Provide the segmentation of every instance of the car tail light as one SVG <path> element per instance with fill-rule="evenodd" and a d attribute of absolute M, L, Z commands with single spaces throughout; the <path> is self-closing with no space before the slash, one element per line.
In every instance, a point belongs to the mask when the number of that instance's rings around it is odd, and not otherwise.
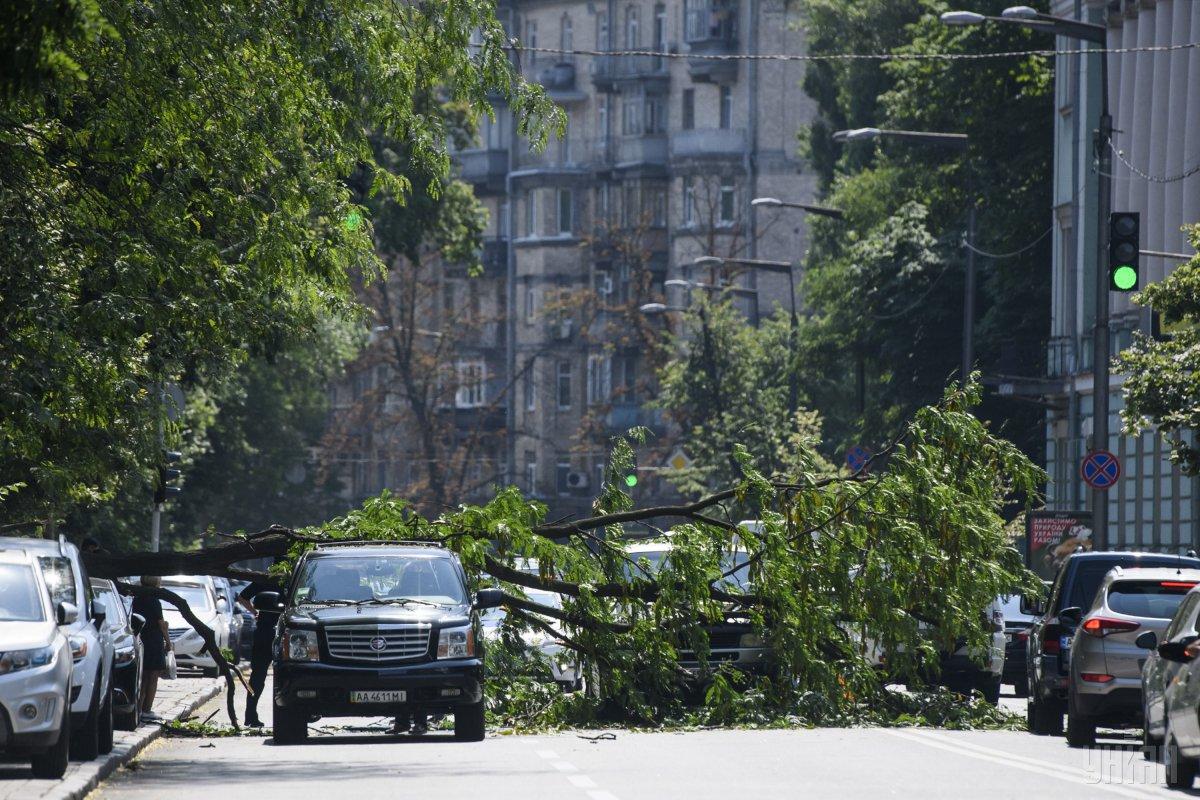
<path fill-rule="evenodd" d="M 1094 617 L 1086 620 L 1081 626 L 1084 633 L 1098 637 L 1103 637 L 1115 633 L 1132 631 L 1139 628 L 1140 624 L 1132 621 L 1099 617 Z"/>
<path fill-rule="evenodd" d="M 1162 581 L 1159 585 L 1163 588 L 1181 589 L 1188 590 L 1196 586 L 1196 582 L 1180 581 Z"/>
<path fill-rule="evenodd" d="M 1048 627 L 1043 632 L 1042 651 L 1044 655 L 1057 655 L 1061 653 L 1060 641 L 1057 633 L 1057 629 Z"/>
<path fill-rule="evenodd" d="M 1014 638 L 1019 641 L 1024 642 L 1028 640 L 1029 636 L 1029 631 L 1025 630 L 1014 633 Z"/>
<path fill-rule="evenodd" d="M 1109 674 L 1097 673 L 1080 673 L 1080 676 L 1083 681 L 1098 683 L 1106 683 L 1112 681 L 1115 677 Z"/>

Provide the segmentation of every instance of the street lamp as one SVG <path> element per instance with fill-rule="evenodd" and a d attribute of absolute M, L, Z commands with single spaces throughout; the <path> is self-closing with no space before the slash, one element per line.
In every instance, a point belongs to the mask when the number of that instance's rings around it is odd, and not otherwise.
<path fill-rule="evenodd" d="M 1093 449 L 1106 449 L 1108 444 L 1109 378 L 1109 300 L 1105 267 L 1108 247 L 1108 221 L 1111 211 L 1112 153 L 1111 149 L 1112 125 L 1108 94 L 1107 28 L 1102 25 L 1041 13 L 1027 6 L 1013 6 L 1004 10 L 1000 17 L 985 17 L 967 22 L 963 12 L 950 12 L 942 15 L 942 22 L 953 25 L 981 24 L 985 21 L 1012 24 L 1058 36 L 1088 42 L 1099 46 L 1101 89 L 1100 112 L 1094 145 L 1098 176 L 1095 294 L 1096 317 L 1093 338 Z M 1108 509 L 1104 491 L 1095 488 L 1092 498 L 1094 543 L 1098 550 L 1105 545 Z"/>
<path fill-rule="evenodd" d="M 973 343 L 976 285 L 975 241 L 976 237 L 976 199 L 972 197 L 968 209 L 968 240 L 965 287 L 964 293 L 963 330 L 961 377 L 965 385 L 974 362 Z M 925 144 L 949 150 L 964 151 L 970 142 L 968 134 L 898 130 L 890 130 L 874 128 L 835 131 L 832 136 L 834 141 L 845 142 L 873 140 L 884 137 Z M 983 16 L 967 12 L 960 12 L 974 16 Z M 959 22 L 950 24 L 966 24 Z"/>
<path fill-rule="evenodd" d="M 674 288 L 701 289 L 710 292 L 729 292 L 746 296 L 757 296 L 757 290 L 731 285 L 717 285 L 681 279 L 671 279 L 664 281 L 664 287 Z"/>
<path fill-rule="evenodd" d="M 757 207 L 779 207 L 797 209 L 807 212 L 840 220 L 844 218 L 844 213 L 841 209 L 802 203 L 784 201 L 778 198 L 770 197 L 758 197 L 751 200 L 751 205 Z"/>

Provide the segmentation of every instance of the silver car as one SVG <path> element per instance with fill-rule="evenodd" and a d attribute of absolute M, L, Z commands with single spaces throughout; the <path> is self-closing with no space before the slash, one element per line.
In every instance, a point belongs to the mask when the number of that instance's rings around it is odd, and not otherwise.
<path fill-rule="evenodd" d="M 1148 759 L 1157 759 L 1167 732 L 1167 717 L 1165 699 L 1167 691 L 1176 681 L 1184 664 L 1179 661 L 1164 658 L 1158 650 L 1159 644 L 1170 643 L 1188 644 L 1200 637 L 1200 591 L 1200 587 L 1191 590 L 1180 605 L 1169 625 L 1161 634 L 1149 631 L 1138 635 L 1137 644 L 1145 649 L 1145 665 L 1142 672 L 1143 704 L 1143 750 Z"/>
<path fill-rule="evenodd" d="M 1144 568 L 1125 568 L 1117 566 L 1108 571 L 1097 592 L 1091 608 L 1082 619 L 1070 647 L 1067 732 L 1068 745 L 1079 747 L 1094 745 L 1097 725 L 1109 727 L 1132 727 L 1141 725 L 1143 712 L 1142 673 L 1147 654 L 1136 640 L 1148 631 L 1161 637 L 1187 594 L 1200 580 L 1200 570 L 1168 567 Z"/>

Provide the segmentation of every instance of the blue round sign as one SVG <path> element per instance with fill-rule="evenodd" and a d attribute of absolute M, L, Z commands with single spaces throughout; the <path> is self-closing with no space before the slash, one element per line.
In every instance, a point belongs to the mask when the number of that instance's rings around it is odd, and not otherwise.
<path fill-rule="evenodd" d="M 1082 479 L 1091 487 L 1100 490 L 1107 490 L 1116 484 L 1121 474 L 1121 468 L 1118 458 L 1110 452 L 1105 450 L 1090 451 L 1082 461 L 1080 471 Z"/>
<path fill-rule="evenodd" d="M 866 465 L 870 457 L 870 452 L 860 445 L 856 445 L 849 449 L 846 455 L 846 463 L 852 472 L 858 472 L 863 469 Z"/>

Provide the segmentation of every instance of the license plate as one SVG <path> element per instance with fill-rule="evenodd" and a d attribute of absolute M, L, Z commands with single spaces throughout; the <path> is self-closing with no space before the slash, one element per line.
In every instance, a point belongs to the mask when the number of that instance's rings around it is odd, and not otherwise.
<path fill-rule="evenodd" d="M 1069 635 L 1062 635 L 1060 638 L 1060 649 L 1064 650 L 1068 650 L 1071 646 L 1073 640 L 1073 636 Z"/>
<path fill-rule="evenodd" d="M 350 703 L 380 704 L 383 703 L 402 703 L 406 701 L 406 691 L 402 690 L 370 690 L 366 691 L 350 691 Z"/>
<path fill-rule="evenodd" d="M 1005 638 L 1006 644 L 1011 644 L 1013 640 L 1013 634 L 1009 633 L 1005 633 Z"/>

